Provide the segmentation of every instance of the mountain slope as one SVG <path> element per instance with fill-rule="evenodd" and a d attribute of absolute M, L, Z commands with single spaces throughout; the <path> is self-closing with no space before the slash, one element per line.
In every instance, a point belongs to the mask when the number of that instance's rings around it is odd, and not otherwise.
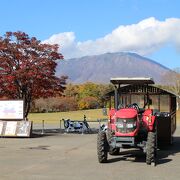
<path fill-rule="evenodd" d="M 121 53 L 108 53 L 100 55 L 89 56 L 61 61 L 59 62 L 56 71 L 57 76 L 62 75 L 68 75 L 69 79 L 70 82 L 77 83 L 81 83 L 89 81 L 93 82 L 102 83 L 109 83 L 110 78 L 113 77 L 139 77 L 137 76 L 146 77 L 153 77 L 156 83 L 160 82 L 164 74 L 171 70 L 159 64 L 152 60 L 146 58 L 134 53 L 125 53 L 119 52 Z"/>

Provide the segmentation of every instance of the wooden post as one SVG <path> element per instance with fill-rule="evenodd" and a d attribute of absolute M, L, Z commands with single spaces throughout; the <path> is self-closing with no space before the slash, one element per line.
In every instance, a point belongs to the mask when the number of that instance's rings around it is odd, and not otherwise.
<path fill-rule="evenodd" d="M 42 133 L 40 134 L 44 134 L 44 120 L 42 120 Z"/>
<path fill-rule="evenodd" d="M 63 120 L 60 120 L 60 128 L 59 132 L 61 132 L 61 121 Z"/>

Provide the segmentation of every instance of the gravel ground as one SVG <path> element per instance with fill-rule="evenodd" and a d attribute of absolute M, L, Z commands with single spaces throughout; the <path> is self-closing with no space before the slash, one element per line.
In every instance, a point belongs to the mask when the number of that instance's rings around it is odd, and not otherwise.
<path fill-rule="evenodd" d="M 174 145 L 163 150 L 158 151 L 158 165 L 155 167 L 146 165 L 144 154 L 140 151 L 135 149 L 131 150 L 124 150 L 117 156 L 108 156 L 108 163 L 104 164 L 99 164 L 97 160 L 96 143 L 97 134 L 69 134 L 59 133 L 58 130 L 53 133 L 49 133 L 42 135 L 36 136 L 33 138 L 1 138 L 0 143 L 0 180 L 16 179 L 19 180 L 69 180 L 89 180 L 93 179 L 102 180 L 124 179 L 131 180 L 170 180 L 180 180 L 180 128 L 179 124 L 175 134 L 175 140 Z"/>

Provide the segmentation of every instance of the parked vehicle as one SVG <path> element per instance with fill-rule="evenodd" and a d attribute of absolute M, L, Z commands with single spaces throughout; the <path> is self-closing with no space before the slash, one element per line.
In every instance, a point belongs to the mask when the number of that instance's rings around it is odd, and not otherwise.
<path fill-rule="evenodd" d="M 113 155 L 118 154 L 120 149 L 125 147 L 132 148 L 138 148 L 142 150 L 146 155 L 146 162 L 149 166 L 151 164 L 156 165 L 157 153 L 158 144 L 172 144 L 173 140 L 173 134 L 176 128 L 176 95 L 172 93 L 156 87 L 152 85 L 154 82 L 152 78 L 111 78 L 111 83 L 114 84 L 114 91 L 108 94 L 110 107 L 109 114 L 109 118 L 106 130 L 100 130 L 98 134 L 97 141 L 97 153 L 99 162 L 103 163 L 107 162 L 108 154 Z M 114 104 L 114 107 L 111 106 Z"/>
<path fill-rule="evenodd" d="M 69 119 L 64 119 L 63 122 L 64 120 L 64 124 L 65 132 L 83 132 L 81 133 L 89 131 L 90 129 L 89 125 L 86 120 L 80 121 L 73 121 Z"/>

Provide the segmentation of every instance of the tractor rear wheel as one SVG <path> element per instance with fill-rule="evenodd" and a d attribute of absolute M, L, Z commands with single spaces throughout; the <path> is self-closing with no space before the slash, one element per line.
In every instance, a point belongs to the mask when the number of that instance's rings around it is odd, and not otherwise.
<path fill-rule="evenodd" d="M 156 162 L 156 133 L 154 132 L 149 132 L 148 134 L 146 146 L 146 163 L 149 165 L 151 165 L 152 162 L 155 166 Z"/>
<path fill-rule="evenodd" d="M 107 162 L 108 152 L 108 144 L 106 135 L 105 131 L 101 131 L 98 133 L 97 140 L 97 151 L 98 159 L 100 163 L 104 163 Z"/>
<path fill-rule="evenodd" d="M 109 150 L 109 154 L 112 155 L 118 155 L 119 153 L 120 148 L 114 148 L 110 147 Z"/>

